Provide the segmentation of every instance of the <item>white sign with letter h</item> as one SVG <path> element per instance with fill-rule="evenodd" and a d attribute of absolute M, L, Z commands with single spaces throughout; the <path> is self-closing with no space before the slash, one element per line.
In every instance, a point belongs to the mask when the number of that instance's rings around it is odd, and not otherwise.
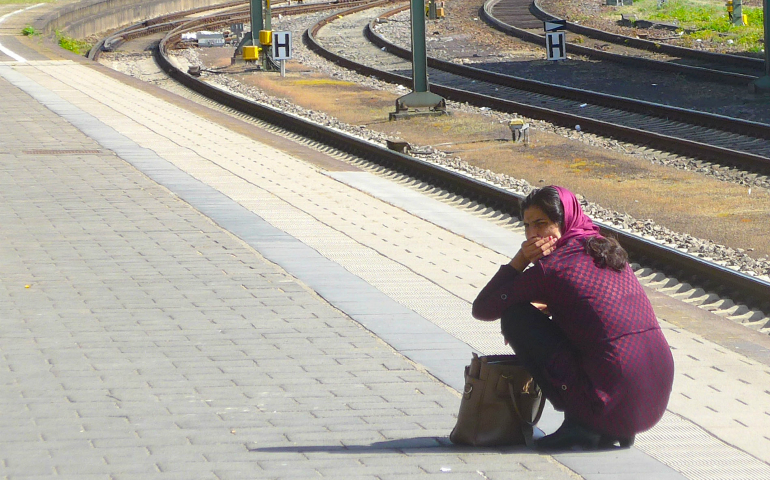
<path fill-rule="evenodd" d="M 566 60 L 566 37 L 565 32 L 562 31 L 546 32 L 546 40 L 547 60 Z"/>
<path fill-rule="evenodd" d="M 283 32 L 278 32 L 274 31 L 272 34 L 272 54 L 273 60 L 286 60 L 292 58 L 291 39 L 291 32 L 287 31 Z"/>

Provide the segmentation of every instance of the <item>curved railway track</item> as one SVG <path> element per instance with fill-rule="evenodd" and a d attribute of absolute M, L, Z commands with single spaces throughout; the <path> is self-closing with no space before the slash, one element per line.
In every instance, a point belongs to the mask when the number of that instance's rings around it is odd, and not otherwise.
<path fill-rule="evenodd" d="M 97 42 L 88 53 L 88 58 L 97 61 L 102 52 L 119 48 L 122 43 L 153 34 L 171 31 L 183 25 L 189 30 L 202 26 L 217 27 L 227 25 L 235 21 L 250 22 L 250 16 L 249 4 L 247 0 L 238 0 L 223 4 L 202 7 L 166 15 L 135 24 L 119 30 Z M 274 14 L 291 15 L 298 15 L 362 4 L 371 0 L 337 0 L 315 3 L 288 5 L 286 0 L 273 1 L 273 9 Z M 194 18 L 195 16 L 213 10 L 223 10 L 222 13 Z"/>
<path fill-rule="evenodd" d="M 496 73 L 429 57 L 428 64 L 432 81 L 431 90 L 447 99 L 524 115 L 570 128 L 580 124 L 581 130 L 604 136 L 609 136 L 660 150 L 711 161 L 724 165 L 733 165 L 750 172 L 755 172 L 767 175 L 770 169 L 770 125 L 685 109 L 567 87 Z M 321 46 L 314 38 L 314 34 L 326 23 L 320 22 L 309 37 L 311 48 L 321 55 L 341 65 L 390 82 L 411 86 L 411 79 L 404 75 L 360 64 Z M 411 60 L 411 52 L 392 43 L 375 33 L 373 21 L 364 27 L 365 36 L 377 46 L 406 60 Z M 381 18 L 396 14 L 408 7 L 402 7 L 380 16 Z"/>
<path fill-rule="evenodd" d="M 344 152 L 364 158 L 373 163 L 425 181 L 440 188 L 469 198 L 500 211 L 516 215 L 521 195 L 413 157 L 399 153 L 347 134 L 226 92 L 176 68 L 168 57 L 169 46 L 175 44 L 183 33 L 201 26 L 197 21 L 193 24 L 177 26 L 163 38 L 154 53 L 155 59 L 163 70 L 186 87 L 222 105 L 333 147 Z M 674 247 L 660 244 L 608 225 L 601 225 L 603 233 L 616 236 L 636 261 L 675 275 L 682 281 L 687 281 L 731 298 L 753 309 L 770 309 L 768 298 L 770 283 L 685 253 Z M 390 3 L 394 0 L 381 0 L 352 8 L 343 13 L 336 13 L 320 22 L 306 32 L 306 40 L 313 48 L 343 65 L 357 66 L 351 61 L 323 49 L 314 37 L 322 26 L 346 14 Z M 399 83 L 405 83 L 403 77 L 398 77 Z M 379 75 L 394 75 L 388 73 L 378 72 Z M 211 22 L 221 22 L 220 18 Z"/>
<path fill-rule="evenodd" d="M 729 84 L 747 86 L 759 76 L 764 74 L 764 60 L 734 55 L 722 54 L 670 45 L 664 43 L 615 34 L 568 22 L 566 23 L 568 51 L 580 55 L 599 60 L 615 62 L 635 67 L 677 73 Z M 510 35 L 531 43 L 544 45 L 543 21 L 559 18 L 542 9 L 537 0 L 486 0 L 480 11 L 480 17 L 492 26 Z M 580 43 L 575 42 L 577 35 Z"/>
<path fill-rule="evenodd" d="M 88 51 L 88 58 L 96 61 L 102 52 L 117 49 L 123 43 L 138 38 L 157 33 L 169 31 L 190 20 L 189 17 L 216 9 L 231 10 L 239 9 L 226 13 L 230 18 L 236 17 L 246 5 L 245 13 L 248 17 L 248 8 L 246 0 L 238 0 L 215 6 L 207 6 L 161 16 L 139 23 L 128 26 L 113 33 L 109 36 L 101 39 Z"/>

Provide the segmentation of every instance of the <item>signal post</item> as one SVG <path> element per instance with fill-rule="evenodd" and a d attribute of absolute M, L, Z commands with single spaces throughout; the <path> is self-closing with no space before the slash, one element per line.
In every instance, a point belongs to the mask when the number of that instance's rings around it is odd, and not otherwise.
<path fill-rule="evenodd" d="M 427 72 L 427 61 L 425 31 L 425 5 L 424 0 L 410 0 L 412 43 L 413 92 L 401 97 L 396 100 L 396 112 L 391 112 L 389 116 L 390 120 L 417 115 L 441 115 L 446 114 L 446 102 L 444 98 L 429 91 L 429 86 Z"/>
<path fill-rule="evenodd" d="M 770 12 L 770 0 L 763 0 L 764 24 L 764 39 L 765 75 L 757 79 L 750 84 L 749 87 L 752 92 L 759 93 L 770 93 Z"/>

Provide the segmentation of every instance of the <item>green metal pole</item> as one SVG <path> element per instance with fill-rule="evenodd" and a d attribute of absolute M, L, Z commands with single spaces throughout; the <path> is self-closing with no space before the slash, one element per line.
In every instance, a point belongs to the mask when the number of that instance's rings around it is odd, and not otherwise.
<path fill-rule="evenodd" d="M 264 24 L 263 29 L 269 31 L 271 30 L 271 13 L 270 0 L 264 0 L 265 2 Z M 270 66 L 268 50 L 267 46 L 263 45 L 262 47 L 263 49 L 261 57 L 262 59 L 262 68 L 266 71 L 270 70 Z"/>
<path fill-rule="evenodd" d="M 429 109 L 425 114 L 446 114 L 446 102 L 444 98 L 429 91 L 427 72 L 427 60 L 425 30 L 425 5 L 424 0 L 410 0 L 412 39 L 412 58 L 413 80 L 413 91 L 406 95 L 396 99 L 396 112 L 392 112 L 389 116 L 390 120 L 413 114 L 424 114 L 420 112 L 410 113 L 409 109 Z"/>
<path fill-rule="evenodd" d="M 754 92 L 759 93 L 770 93 L 770 7 L 770 0 L 763 0 L 763 12 L 764 36 L 765 70 L 765 75 L 753 81 L 749 88 Z"/>
<path fill-rule="evenodd" d="M 428 92 L 427 61 L 425 31 L 425 9 L 424 0 L 411 0 L 412 53 L 413 57 L 412 61 L 413 67 L 413 92 Z"/>
<path fill-rule="evenodd" d="M 263 23 L 262 0 L 250 0 L 250 8 L 251 30 L 251 37 L 252 41 L 251 45 L 255 46 L 259 45 L 259 31 L 263 29 Z"/>
<path fill-rule="evenodd" d="M 763 3 L 764 36 L 765 69 L 765 76 L 770 78 L 770 7 L 770 0 L 764 0 Z"/>
<path fill-rule="evenodd" d="M 733 13 L 732 24 L 736 26 L 745 26 L 743 22 L 742 5 L 742 0 L 733 0 Z"/>
<path fill-rule="evenodd" d="M 271 8 L 270 4 L 271 0 L 265 0 L 266 5 L 266 9 L 264 21 L 264 30 L 266 30 L 270 31 L 271 29 Z"/>

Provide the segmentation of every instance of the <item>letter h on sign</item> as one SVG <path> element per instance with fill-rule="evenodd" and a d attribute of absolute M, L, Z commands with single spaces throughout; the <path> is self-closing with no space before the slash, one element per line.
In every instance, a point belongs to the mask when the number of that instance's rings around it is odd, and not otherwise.
<path fill-rule="evenodd" d="M 291 45 L 291 32 L 275 32 L 274 30 L 272 40 L 272 52 L 273 60 L 286 60 L 292 58 Z"/>
<path fill-rule="evenodd" d="M 557 31 L 555 32 L 546 32 L 546 38 L 547 60 L 566 60 L 566 42 L 565 33 L 562 31 Z"/>

